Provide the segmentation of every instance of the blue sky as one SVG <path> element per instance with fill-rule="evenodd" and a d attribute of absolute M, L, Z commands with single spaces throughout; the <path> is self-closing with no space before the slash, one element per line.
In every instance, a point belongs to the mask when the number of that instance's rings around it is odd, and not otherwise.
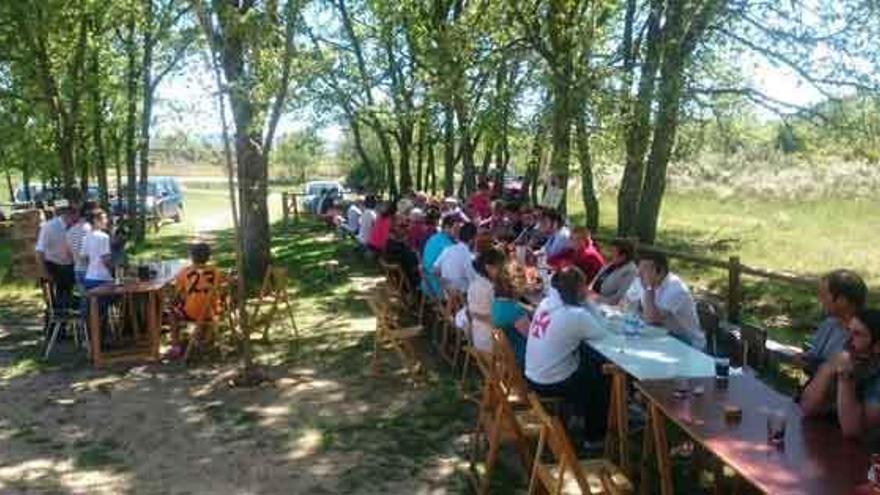
<path fill-rule="evenodd" d="M 161 84 L 157 91 L 158 100 L 156 110 L 155 132 L 160 135 L 176 134 L 182 132 L 194 137 L 201 136 L 215 136 L 220 134 L 220 123 L 212 74 L 201 63 L 202 57 L 194 57 L 185 72 L 171 76 Z M 752 63 L 744 64 L 745 78 L 749 79 L 754 87 L 774 99 L 797 105 L 807 105 L 819 102 L 824 98 L 816 89 L 801 79 L 790 69 L 774 66 L 765 61 L 757 59 Z M 289 115 L 282 118 L 277 135 L 305 128 L 310 123 Z M 319 134 L 330 146 L 339 141 L 341 134 L 340 126 L 331 124 L 322 128 Z M 773 114 L 759 111 L 758 115 L 768 119 L 776 118 Z"/>

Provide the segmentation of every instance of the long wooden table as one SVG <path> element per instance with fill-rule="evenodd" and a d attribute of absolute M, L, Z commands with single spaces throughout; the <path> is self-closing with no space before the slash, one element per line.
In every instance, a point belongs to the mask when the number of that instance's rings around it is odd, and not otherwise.
<path fill-rule="evenodd" d="M 734 470 L 744 479 L 767 494 L 818 494 L 825 495 L 848 494 L 865 481 L 870 457 L 867 448 L 861 443 L 844 439 L 836 425 L 826 420 L 805 419 L 791 399 L 774 391 L 751 373 L 730 377 L 726 388 L 716 386 L 715 378 L 700 378 L 687 380 L 691 388 L 701 386 L 705 392 L 700 395 L 688 394 L 684 399 L 676 395 L 679 380 L 648 380 L 637 382 L 636 386 L 649 401 L 649 428 L 646 432 L 646 451 L 656 453 L 642 458 L 644 463 L 654 456 L 660 473 L 661 491 L 664 495 L 673 493 L 664 418 L 671 420 L 694 440 Z M 767 415 L 776 410 L 788 417 L 784 445 L 780 448 L 767 443 Z M 743 415 L 739 421 L 727 421 L 723 415 L 726 404 L 740 407 Z M 647 476 L 648 465 L 643 463 L 643 474 Z"/>
<path fill-rule="evenodd" d="M 121 361 L 158 360 L 161 325 L 162 303 L 161 291 L 172 282 L 189 263 L 185 260 L 162 261 L 156 268 L 156 277 L 146 281 L 134 280 L 119 284 L 108 284 L 91 289 L 86 295 L 89 301 L 89 328 L 91 357 L 95 368 Z M 102 347 L 101 316 L 99 298 L 114 298 L 125 301 L 124 305 L 130 309 L 134 308 L 136 296 L 144 310 L 145 316 L 144 333 L 147 340 L 141 345 L 136 345 L 130 348 L 106 351 Z M 134 315 L 130 312 L 122 318 L 134 321 Z"/>

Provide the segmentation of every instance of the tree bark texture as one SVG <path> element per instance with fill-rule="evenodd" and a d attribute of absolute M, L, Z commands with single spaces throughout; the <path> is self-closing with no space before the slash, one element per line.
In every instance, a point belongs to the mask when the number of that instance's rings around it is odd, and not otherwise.
<path fill-rule="evenodd" d="M 135 230 L 135 238 L 137 242 L 143 241 L 145 237 L 146 218 L 147 212 L 146 204 L 149 169 L 150 126 L 151 121 L 154 92 L 152 77 L 153 53 L 154 44 L 153 35 L 153 0 L 143 0 L 144 10 L 142 22 L 144 26 L 142 62 L 140 72 L 142 83 L 142 102 L 139 147 L 139 163 L 138 204 L 143 206 L 139 209 Z"/>

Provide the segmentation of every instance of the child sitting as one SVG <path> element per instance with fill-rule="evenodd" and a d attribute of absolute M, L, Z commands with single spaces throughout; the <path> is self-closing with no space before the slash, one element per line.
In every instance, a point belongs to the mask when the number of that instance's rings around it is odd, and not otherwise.
<path fill-rule="evenodd" d="M 182 356 L 182 349 L 180 339 L 180 323 L 189 321 L 198 323 L 212 321 L 214 317 L 220 310 L 220 299 L 216 290 L 222 282 L 222 274 L 218 268 L 208 264 L 211 254 L 211 247 L 203 241 L 190 246 L 190 257 L 193 264 L 178 274 L 175 282 L 178 298 L 174 306 L 171 330 L 171 348 L 166 356 L 171 359 Z"/>

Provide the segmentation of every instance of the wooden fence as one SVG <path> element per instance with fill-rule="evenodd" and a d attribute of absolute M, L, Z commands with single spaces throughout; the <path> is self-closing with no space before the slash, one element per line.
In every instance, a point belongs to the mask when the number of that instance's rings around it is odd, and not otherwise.
<path fill-rule="evenodd" d="M 744 275 L 765 279 L 805 288 L 815 288 L 819 281 L 818 277 L 800 275 L 791 273 L 774 271 L 744 265 L 739 256 L 730 256 L 726 260 L 677 251 L 658 246 L 639 243 L 633 239 L 636 249 L 662 253 L 673 259 L 679 259 L 727 271 L 728 277 L 726 297 L 727 315 L 729 320 L 734 323 L 739 322 L 743 303 L 742 279 Z M 611 242 L 612 238 L 601 236 L 593 236 L 598 240 L 605 243 Z"/>

